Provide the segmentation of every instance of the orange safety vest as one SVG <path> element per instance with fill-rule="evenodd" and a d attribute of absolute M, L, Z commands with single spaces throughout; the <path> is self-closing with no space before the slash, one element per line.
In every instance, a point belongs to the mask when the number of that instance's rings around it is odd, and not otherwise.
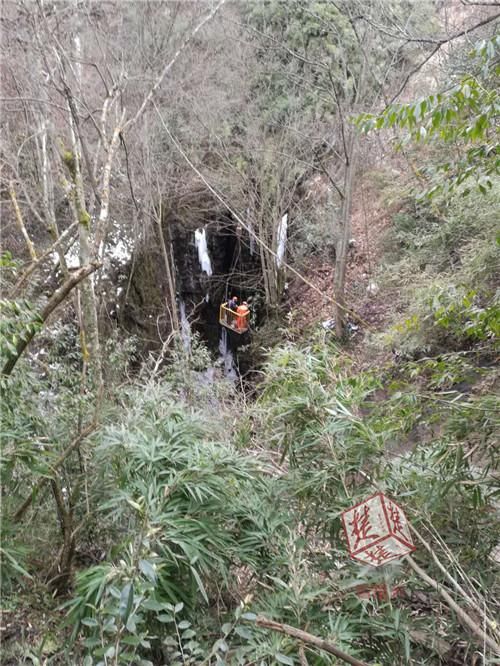
<path fill-rule="evenodd" d="M 248 326 L 248 316 L 244 316 L 249 312 L 249 308 L 245 305 L 241 304 L 243 305 L 238 306 L 237 311 L 238 316 L 237 321 L 237 326 L 239 330 L 245 330 Z"/>

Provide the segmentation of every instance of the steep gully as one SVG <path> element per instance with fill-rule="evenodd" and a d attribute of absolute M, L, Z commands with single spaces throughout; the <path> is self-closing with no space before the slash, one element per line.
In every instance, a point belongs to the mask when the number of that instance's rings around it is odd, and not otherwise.
<path fill-rule="evenodd" d="M 235 294 L 244 299 L 251 299 L 259 292 L 260 260 L 251 237 L 225 212 L 217 211 L 208 220 L 206 213 L 201 220 L 197 215 L 189 218 L 179 215 L 164 221 L 163 229 L 165 241 L 170 251 L 175 273 L 176 294 L 182 341 L 186 349 L 191 348 L 193 332 L 197 332 L 210 350 L 218 355 L 217 367 L 221 368 L 225 376 L 235 379 L 238 375 L 237 369 L 245 360 L 237 358 L 239 348 L 249 343 L 249 334 L 240 336 L 219 325 L 219 306 L 229 295 Z M 117 306 L 118 317 L 122 326 L 138 337 L 145 351 L 158 348 L 170 331 L 170 321 L 165 305 L 169 301 L 164 259 L 156 241 L 152 238 L 138 248 L 129 263 L 126 278 L 127 288 L 122 288 L 120 300 Z M 279 256 L 284 257 L 286 240 L 286 218 L 280 226 Z"/>

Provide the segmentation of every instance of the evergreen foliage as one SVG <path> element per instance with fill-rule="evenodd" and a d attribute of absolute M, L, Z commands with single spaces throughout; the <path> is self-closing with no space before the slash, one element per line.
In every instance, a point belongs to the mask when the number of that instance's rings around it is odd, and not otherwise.
<path fill-rule="evenodd" d="M 413 103 L 388 105 L 381 115 L 363 114 L 357 118 L 357 124 L 365 130 L 399 127 L 409 130 L 407 140 L 429 142 L 439 140 L 441 144 L 459 147 L 458 151 L 450 151 L 449 160 L 436 164 L 431 164 L 422 174 L 431 184 L 425 192 L 430 197 L 439 192 L 447 193 L 466 183 L 461 189 L 462 195 L 466 195 L 471 191 L 470 178 L 483 195 L 493 186 L 493 176 L 500 176 L 500 159 L 498 143 L 498 119 L 500 108 L 498 89 L 500 78 L 500 68 L 497 54 L 500 47 L 500 35 L 492 39 L 479 41 L 470 55 L 471 61 L 466 75 L 448 89 L 417 100 Z"/>
<path fill-rule="evenodd" d="M 61 86 L 51 101 L 70 120 L 72 150 L 65 150 L 50 175 L 54 180 L 65 162 L 75 181 L 48 215 L 55 189 L 46 173 L 51 156 L 45 116 L 26 110 L 20 132 L 12 132 L 15 178 L 24 178 L 16 228 L 29 249 L 42 221 L 71 231 L 65 211 L 81 196 L 85 218 L 72 221 L 80 234 L 41 251 L 56 261 L 37 275 L 38 259 L 14 248 L 1 254 L 0 365 L 12 358 L 25 334 L 32 340 L 11 374 L 1 376 L 2 409 L 0 414 L 2 503 L 0 570 L 6 666 L 94 666 L 339 665 L 327 643 L 372 666 L 497 663 L 500 640 L 499 400 L 498 341 L 500 333 L 498 131 L 498 38 L 485 33 L 461 70 L 451 66 L 451 87 L 375 114 L 381 92 L 403 80 L 423 41 L 412 37 L 403 50 L 400 35 L 425 34 L 434 45 L 437 20 L 428 3 L 261 0 L 241 6 L 229 2 L 219 23 L 211 22 L 207 37 L 192 30 L 202 9 L 181 3 L 76 6 L 74 23 L 66 16 L 69 7 L 20 6 L 20 41 L 34 29 L 41 49 L 46 27 L 58 21 L 78 34 L 79 21 L 88 20 L 91 47 L 106 55 L 98 83 L 106 89 L 105 103 L 78 81 L 77 67 L 87 62 L 68 47 L 74 34 L 62 35 L 54 48 Z M 183 65 L 175 90 L 155 90 L 155 100 L 178 137 L 185 131 L 201 162 L 247 212 L 259 240 L 260 274 L 238 278 L 254 292 L 251 344 L 238 350 L 250 371 L 230 381 L 198 329 L 182 340 L 169 308 L 179 296 L 172 280 L 170 297 L 158 288 L 158 301 L 173 325 L 168 337 L 151 340 L 140 324 L 133 339 L 121 328 L 128 297 L 111 307 L 105 293 L 115 281 L 131 290 L 132 278 L 113 270 L 95 203 L 111 193 L 91 182 L 89 166 L 78 152 L 89 141 L 86 93 L 112 114 L 141 95 L 144 71 L 155 81 L 169 45 L 181 61 L 189 33 L 194 54 L 227 57 L 226 31 L 252 53 L 248 79 L 222 94 L 222 83 L 241 77 L 242 63 L 215 73 L 194 58 Z M 428 198 L 377 170 L 377 197 L 396 192 L 397 213 L 390 210 L 371 275 L 391 307 L 377 331 L 364 325 L 352 342 L 336 338 L 309 300 L 293 305 L 315 319 L 302 327 L 277 318 L 288 286 L 273 257 L 280 215 L 290 213 L 289 260 L 306 272 L 333 250 L 337 209 L 329 195 L 311 205 L 318 172 L 332 185 L 330 169 L 343 169 L 344 116 L 369 61 L 364 114 L 356 120 L 358 128 L 407 130 L 410 158 L 419 160 L 418 189 L 425 174 Z M 144 137 L 117 125 L 115 139 L 127 158 L 108 178 L 116 194 L 113 224 L 120 240 L 120 214 L 134 216 L 137 247 L 159 231 L 148 224 L 165 192 L 159 182 L 164 169 L 177 214 L 204 224 L 216 214 L 162 135 L 152 148 L 155 125 L 145 125 Z M 380 490 L 401 504 L 411 524 L 416 553 L 376 568 L 351 560 L 342 526 L 342 512 Z M 75 243 L 82 263 L 98 258 L 103 272 L 75 288 L 45 322 L 38 317 L 39 306 L 75 269 L 65 263 Z M 111 165 L 110 127 L 92 117 L 97 139 L 93 179 Z M 213 74 L 204 122 L 190 120 L 186 76 L 198 92 Z M 107 44 L 102 45 L 102 15 L 123 39 L 121 22 L 131 34 L 125 61 Z M 231 218 L 228 234 L 238 250 L 249 240 Z M 22 152 L 34 137 L 41 137 L 30 167 Z M 163 260 L 172 268 L 167 214 Z M 22 98 L 48 101 L 43 87 Z M 287 627 L 305 632 L 317 641 L 299 640 Z M 226 291 L 231 274 L 213 276 Z M 109 162 L 97 159 L 104 145 Z M 147 307 L 147 290 L 137 298 Z"/>

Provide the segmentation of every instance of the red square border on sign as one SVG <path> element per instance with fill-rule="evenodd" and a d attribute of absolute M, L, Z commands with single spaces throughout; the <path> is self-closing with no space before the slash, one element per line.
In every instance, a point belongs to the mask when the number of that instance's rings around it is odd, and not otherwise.
<path fill-rule="evenodd" d="M 372 565 L 377 566 L 401 557 L 415 550 L 408 522 L 402 508 L 381 492 L 378 492 L 342 512 L 342 520 L 350 555 L 355 559 Z"/>

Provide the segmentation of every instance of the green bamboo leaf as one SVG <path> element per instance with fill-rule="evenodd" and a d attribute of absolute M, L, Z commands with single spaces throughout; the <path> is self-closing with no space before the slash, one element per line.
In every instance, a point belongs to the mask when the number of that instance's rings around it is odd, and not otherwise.
<path fill-rule="evenodd" d="M 239 626 L 235 628 L 235 633 L 241 637 L 248 640 L 252 638 L 252 633 L 246 628 L 242 626 Z"/>
<path fill-rule="evenodd" d="M 242 615 L 242 619 L 243 619 L 251 621 L 255 621 L 257 617 L 258 616 L 254 613 L 250 612 L 247 612 Z"/>
<path fill-rule="evenodd" d="M 202 581 L 197 571 L 194 567 L 191 566 L 191 571 L 195 580 L 197 584 L 198 588 L 206 602 L 208 605 L 208 596 Z"/>
<path fill-rule="evenodd" d="M 115 656 L 115 645 L 108 647 L 104 654 L 104 657 L 108 659 L 110 659 Z"/>
<path fill-rule="evenodd" d="M 125 625 L 131 612 L 133 602 L 134 594 L 133 583 L 129 583 L 124 586 L 121 593 L 119 607 L 119 613 L 122 620 Z"/>
<path fill-rule="evenodd" d="M 150 562 L 146 560 L 139 560 L 139 567 L 141 571 L 152 583 L 156 583 L 157 577 L 156 571 L 154 565 Z"/>

